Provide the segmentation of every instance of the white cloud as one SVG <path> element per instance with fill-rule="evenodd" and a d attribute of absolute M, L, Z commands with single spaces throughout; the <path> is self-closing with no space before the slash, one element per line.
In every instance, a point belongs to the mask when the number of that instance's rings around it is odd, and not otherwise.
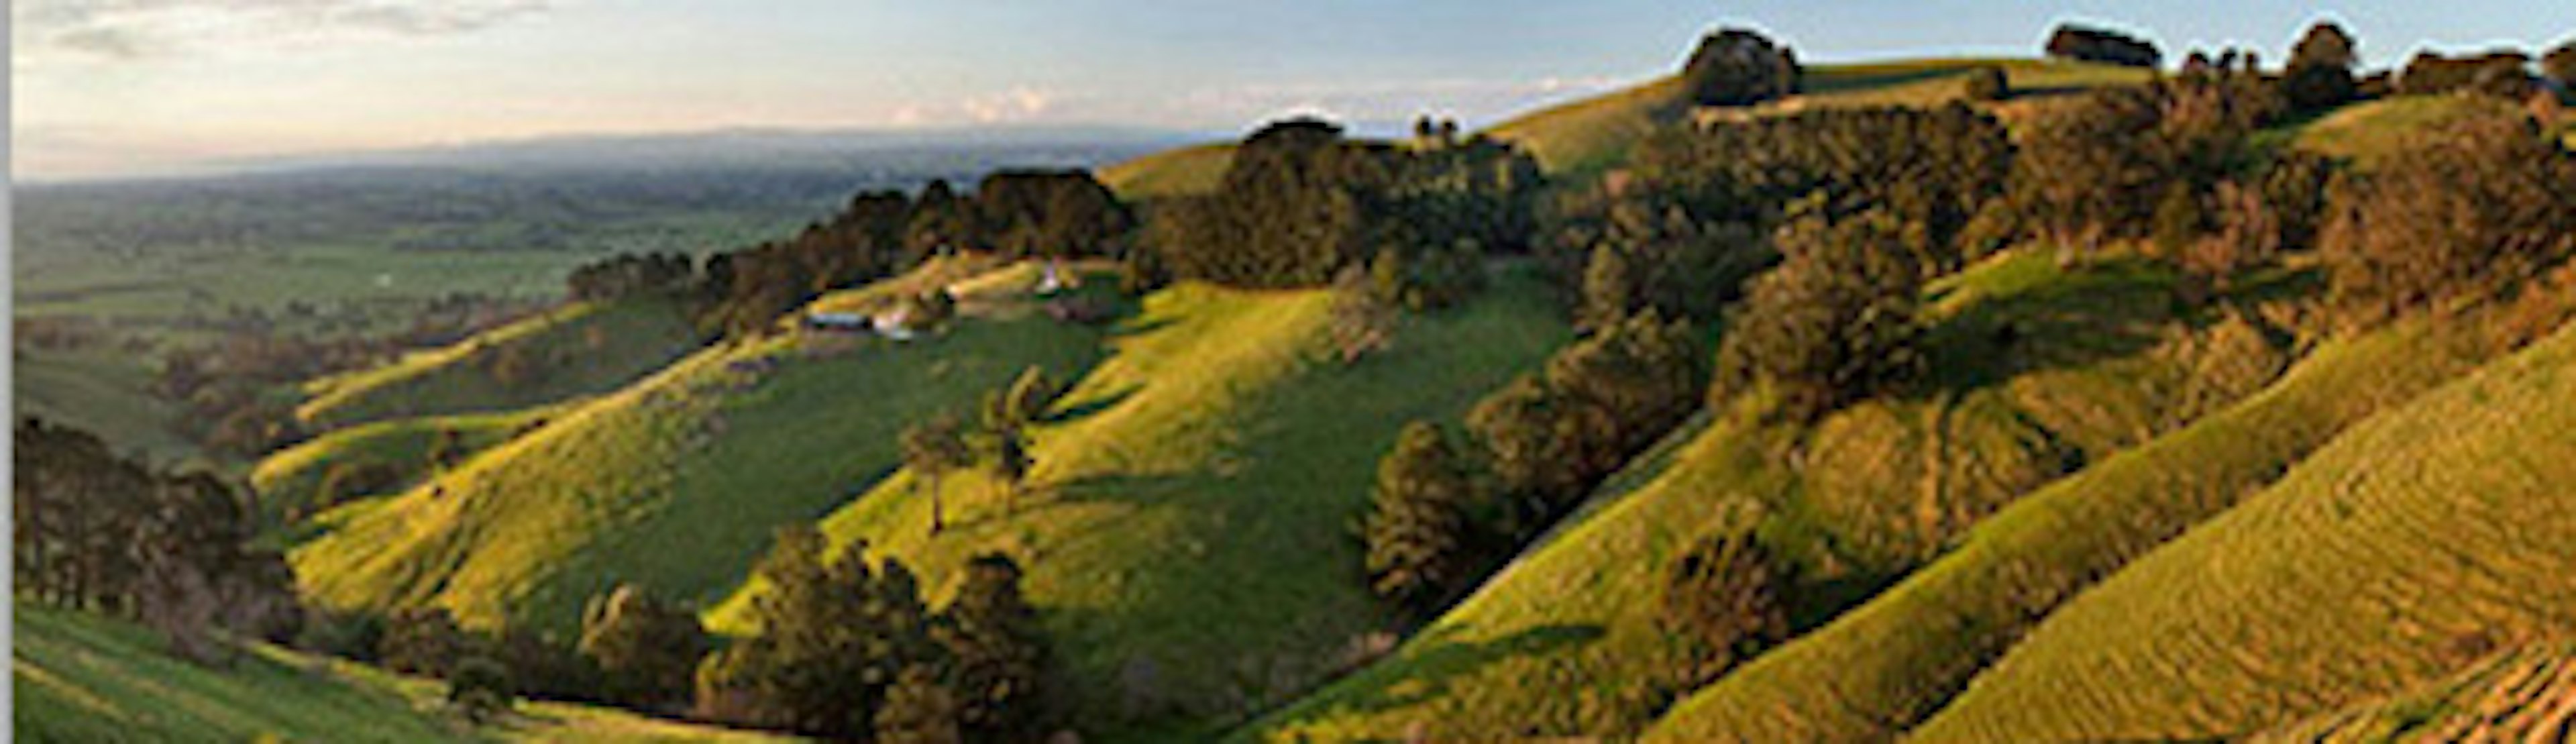
<path fill-rule="evenodd" d="M 399 0 L 23 0 L 12 5 L 13 59 L 21 65 L 57 60 L 126 61 L 242 48 L 338 42 L 390 37 L 430 37 L 468 33 L 548 10 L 554 0 L 445 0 L 403 2 Z"/>

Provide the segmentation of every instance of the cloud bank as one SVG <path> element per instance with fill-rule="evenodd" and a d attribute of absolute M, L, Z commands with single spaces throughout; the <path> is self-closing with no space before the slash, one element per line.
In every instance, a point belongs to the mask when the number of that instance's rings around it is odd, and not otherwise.
<path fill-rule="evenodd" d="M 12 5 L 13 56 L 20 65 L 62 60 L 133 61 L 208 52 L 394 37 L 434 37 L 468 33 L 549 10 L 554 0 L 439 0 L 400 2 L 388 0 L 21 0 Z"/>

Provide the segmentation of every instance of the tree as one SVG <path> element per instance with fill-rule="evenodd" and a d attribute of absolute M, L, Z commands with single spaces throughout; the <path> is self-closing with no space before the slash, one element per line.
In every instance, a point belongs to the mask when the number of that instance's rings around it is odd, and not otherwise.
<path fill-rule="evenodd" d="M 593 661 L 605 678 L 605 693 L 613 701 L 646 710 L 671 710 L 685 706 L 691 691 L 692 673 L 713 644 L 693 612 L 655 599 L 638 586 L 627 584 L 592 599 L 585 606 L 577 652 Z"/>
<path fill-rule="evenodd" d="M 917 664 L 903 669 L 887 692 L 873 722 L 874 740 L 880 744 L 962 744 L 967 741 L 961 726 L 962 706 L 935 667 Z"/>
<path fill-rule="evenodd" d="M 2548 52 L 2542 59 L 2541 66 L 2545 75 L 2558 83 L 2562 90 L 2562 94 L 2576 90 L 2576 41 L 2571 41 Z"/>
<path fill-rule="evenodd" d="M 1638 306 L 1636 280 L 1620 250 L 1607 243 L 1594 248 L 1583 272 L 1580 302 L 1576 319 L 1576 328 L 1586 330 L 1607 327 L 1625 319 Z"/>
<path fill-rule="evenodd" d="M 405 673 L 433 676 L 447 676 L 472 640 L 462 630 L 448 611 L 441 607 L 418 607 L 397 610 L 387 617 L 376 656 L 386 668 Z"/>
<path fill-rule="evenodd" d="M 2168 256 L 2177 255 L 2199 239 L 2204 229 L 2204 221 L 2199 197 L 2189 183 L 2177 182 L 2168 185 L 2156 208 L 2153 219 L 2153 240 L 2159 251 Z"/>
<path fill-rule="evenodd" d="M 1016 513 L 1016 507 L 1025 488 L 1026 480 L 1036 463 L 1028 450 L 1024 432 L 1017 428 L 1008 428 L 995 432 L 995 448 L 992 466 L 994 476 L 1004 486 L 1006 501 L 1005 513 Z"/>
<path fill-rule="evenodd" d="M 2292 108 L 2301 111 L 2321 111 L 2352 100 L 2358 85 L 2352 71 L 2358 60 L 2356 42 L 2350 34 L 2334 22 L 2320 22 L 2310 27 L 2294 47 L 2283 79 L 2284 91 Z"/>
<path fill-rule="evenodd" d="M 1801 70 L 1792 51 L 1751 30 L 1728 28 L 1706 35 L 1687 59 L 1681 76 L 1694 101 L 1707 106 L 1744 106 L 1797 93 L 1801 86 Z"/>
<path fill-rule="evenodd" d="M 928 620 L 915 576 L 898 561 L 870 562 L 865 542 L 852 542 L 833 560 L 825 560 L 823 535 L 809 524 L 781 528 L 774 549 L 754 568 L 754 578 L 769 588 L 752 600 L 749 620 L 760 631 L 708 657 L 698 670 L 698 713 L 712 719 L 742 725 L 777 727 L 817 736 L 858 739 L 870 736 L 888 694 L 904 668 L 945 663 L 928 635 Z"/>
<path fill-rule="evenodd" d="M 1353 265 L 1341 271 L 1331 290 L 1330 323 L 1329 329 L 1334 350 L 1343 364 L 1353 364 L 1370 354 L 1384 350 L 1390 346 L 1397 316 L 1395 309 L 1372 278 L 1371 272 Z M 1381 258 L 1380 266 L 1393 266 L 1393 253 Z"/>
<path fill-rule="evenodd" d="M 1043 418 L 1049 408 L 1065 390 L 1039 366 L 1031 365 L 1015 378 L 1005 396 L 1005 414 L 1012 420 L 1023 423 L 1034 422 Z"/>
<path fill-rule="evenodd" d="M 2215 231 L 2186 245 L 2176 258 L 2194 294 L 2228 290 L 2233 277 L 2243 271 L 2270 261 L 2281 251 L 2283 230 L 2279 216 L 2259 189 L 2245 187 L 2231 181 L 2221 183 L 2213 193 L 2218 225 Z"/>
<path fill-rule="evenodd" d="M 454 663 L 453 670 L 448 676 L 449 686 L 447 697 L 449 704 L 457 708 L 473 723 L 482 725 L 509 711 L 517 695 L 506 667 L 499 662 L 485 656 L 473 656 Z"/>
<path fill-rule="evenodd" d="M 1983 66 L 1969 73 L 1965 81 L 1963 94 L 1968 100 L 1986 102 L 2003 101 L 2011 95 L 2009 80 L 2004 70 L 1995 66 Z"/>
<path fill-rule="evenodd" d="M 933 629 L 933 636 L 945 650 L 954 668 L 948 689 L 955 694 L 956 717 L 968 742 L 1008 742 L 1033 740 L 1049 713 L 1043 686 L 1052 660 L 1037 610 L 1026 600 L 1021 587 L 1025 576 L 1016 562 L 1001 553 L 985 553 L 970 560 L 955 593 Z"/>
<path fill-rule="evenodd" d="M 1394 449 L 1381 459 L 1372 493 L 1372 508 L 1361 528 L 1371 591 L 1418 617 L 1429 617 L 1467 583 L 1474 560 L 1475 525 L 1471 513 L 1484 498 L 1473 474 L 1445 431 L 1434 423 L 1415 421 L 1402 430 Z"/>
<path fill-rule="evenodd" d="M 1796 419 L 1812 418 L 1909 380 L 1920 368 L 1918 308 L 1921 274 L 1883 216 L 1866 215 L 1836 222 L 1811 215 L 1781 228 L 1778 241 L 1787 261 L 1758 280 L 1750 297 L 1736 312 L 1719 354 L 1720 398 L 1766 382 L 1779 397 L 1779 412 Z"/>
<path fill-rule="evenodd" d="M 973 465 L 973 454 L 954 415 L 942 413 L 925 422 L 908 427 L 901 434 L 899 444 L 905 465 L 923 480 L 931 501 L 931 533 L 935 535 L 943 531 L 946 524 L 940 481 L 946 473 Z"/>
<path fill-rule="evenodd" d="M 1732 531 L 1698 539 L 1666 571 L 1661 599 L 1661 623 L 1669 636 L 1683 643 L 1685 683 L 1695 686 L 1717 679 L 1733 666 L 1786 639 L 1789 629 L 1783 601 L 1784 581 L 1765 547 L 1748 531 Z"/>
<path fill-rule="evenodd" d="M 2153 45 L 2140 39 L 2113 31 L 2074 24 L 2064 24 L 2053 30 L 2044 49 L 2052 57 L 2137 67 L 2158 67 L 2161 63 L 2161 52 Z"/>

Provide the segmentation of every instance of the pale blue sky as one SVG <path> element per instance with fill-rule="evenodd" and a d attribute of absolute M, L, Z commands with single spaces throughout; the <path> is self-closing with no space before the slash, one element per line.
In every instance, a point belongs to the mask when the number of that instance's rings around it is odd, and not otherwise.
<path fill-rule="evenodd" d="M 56 177 L 148 172 L 207 158 L 409 146 L 564 133 L 678 131 L 734 126 L 875 127 L 992 124 L 1122 124 L 1231 133 L 1283 112 L 1308 111 L 1366 121 L 1397 121 L 1430 110 L 1480 123 L 1532 105 L 1584 95 L 1671 69 L 1700 31 L 1717 24 L 1755 24 L 1821 61 L 1933 55 L 2030 55 L 2051 23 L 2065 18 L 2107 21 L 2151 35 L 2173 53 L 2194 45 L 2250 44 L 2274 59 L 2311 19 L 2333 16 L 2358 33 L 2369 61 L 2384 65 L 2428 44 L 2454 50 L 2506 44 L 2536 49 L 2576 35 L 2576 3 L 2569 0 L 2379 0 L 2321 5 L 2295 2 L 1744 1 L 1593 0 L 1197 2 L 1153 0 L 19 0 L 12 4 L 13 161 L 21 176 Z"/>

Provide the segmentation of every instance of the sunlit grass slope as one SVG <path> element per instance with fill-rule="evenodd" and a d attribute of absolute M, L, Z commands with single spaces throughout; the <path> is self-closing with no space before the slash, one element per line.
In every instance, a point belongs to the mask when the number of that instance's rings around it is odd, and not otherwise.
<path fill-rule="evenodd" d="M 1974 527 L 1960 546 L 1872 600 L 1696 693 L 1650 730 L 1647 741 L 1858 741 L 1890 739 L 1935 713 L 2051 610 L 2154 546 L 2233 506 L 2356 422 L 2415 397 L 2473 366 L 2486 348 L 2469 333 L 2418 320 L 2378 332 L 2327 342 L 2260 393 L 2134 449 L 2111 456 L 2020 500 Z"/>
<path fill-rule="evenodd" d="M 615 710 L 565 704 L 521 702 L 515 714 L 478 729 L 442 707 L 444 686 L 434 681 L 396 677 L 363 666 L 258 646 L 225 667 L 200 666 L 164 654 L 158 637 L 123 622 L 22 604 L 14 614 L 13 662 L 14 704 L 12 731 L 20 742 L 417 742 L 460 741 L 563 742 L 751 742 L 776 740 L 767 736 L 665 722 Z"/>
<path fill-rule="evenodd" d="M 540 424 L 560 409 L 544 407 L 524 411 L 415 418 L 375 422 L 339 429 L 277 452 L 258 462 L 249 476 L 263 512 L 271 517 L 312 513 L 322 506 L 321 485 L 333 468 L 380 466 L 395 474 L 398 492 L 434 473 L 436 467 L 431 458 L 440 441 L 453 431 L 462 451 L 470 453 L 487 449 Z M 336 494 L 340 498 L 385 494 Z"/>
<path fill-rule="evenodd" d="M 2339 158 L 2349 158 L 2366 169 L 2385 156 L 2403 149 L 2410 140 L 2442 138 L 2454 125 L 2481 117 L 2518 110 L 2518 105 L 2499 98 L 2481 95 L 2464 94 L 2429 96 L 2398 96 L 2350 105 L 2302 126 L 2293 143 L 2300 149 Z"/>
<path fill-rule="evenodd" d="M 1098 173 L 1100 180 L 1122 199 L 1136 201 L 1166 197 L 1206 193 L 1215 190 L 1232 161 L 1234 146 L 1230 143 L 1212 143 L 1168 150 L 1102 168 Z"/>
<path fill-rule="evenodd" d="M 985 391 L 1000 388 L 1032 364 L 1069 377 L 1101 357 L 1104 331 L 1023 312 L 965 319 L 943 334 L 905 342 L 830 333 L 790 333 L 750 343 L 708 348 L 617 392 L 582 403 L 543 426 L 398 496 L 355 504 L 321 518 L 329 533 L 292 554 L 307 595 L 329 604 L 380 607 L 436 603 L 453 609 L 469 624 L 486 626 L 508 620 L 560 630 L 574 626 L 582 601 L 618 582 L 636 581 L 666 595 L 711 601 L 736 585 L 779 525 L 816 520 L 896 469 L 898 431 L 941 410 L 966 411 Z M 944 261 L 921 271 L 943 272 Z"/>
<path fill-rule="evenodd" d="M 1453 420 L 1479 396 L 1536 365 L 1569 335 L 1546 291 L 1524 266 L 1510 266 L 1495 288 L 1465 306 L 1403 321 L 1389 350 L 1347 366 L 1325 359 L 1331 297 L 1324 291 L 1254 292 L 1186 284 L 1151 295 L 1105 361 L 1080 383 L 1034 433 L 1036 465 L 1031 494 L 1014 515 L 993 482 L 979 474 L 948 477 L 951 529 L 931 537 L 919 479 L 908 472 L 888 480 L 823 521 L 834 540 L 866 539 L 880 554 L 903 559 L 939 586 L 976 552 L 1006 550 L 1029 566 L 1031 597 L 1048 611 L 1075 690 L 1096 717 L 1083 727 L 1113 736 L 1206 740 L 1213 728 L 1283 700 L 1335 671 L 1359 639 L 1382 626 L 1381 613 L 1364 589 L 1353 524 L 1364 511 L 1375 463 L 1408 420 Z M 740 596 L 713 616 L 718 627 L 742 631 Z"/>
<path fill-rule="evenodd" d="M 1759 528 L 1801 565 L 1793 615 L 1814 622 L 1954 539 L 1978 518 L 2087 459 L 2104 457 L 2266 382 L 2287 352 L 2272 349 L 2273 369 L 2223 370 L 2204 366 L 2208 347 L 2251 359 L 2267 356 L 2262 339 L 2193 328 L 2172 312 L 2168 276 L 2131 261 L 2066 272 L 2034 250 L 1986 262 L 1935 286 L 1937 383 L 1923 395 L 1864 404 L 1809 429 L 1726 414 L 1683 434 L 1612 481 L 1587 510 L 1386 659 L 1240 731 L 1237 738 L 1276 741 L 1356 741 L 1400 739 L 1413 734 L 1460 741 L 1634 733 L 1688 688 L 1674 673 L 1678 656 L 1654 623 L 1663 567 L 1691 540 L 1721 531 Z M 1803 446 L 1809 472 L 1782 466 L 1777 452 Z M 2021 341 L 1997 347 L 1994 333 L 2005 326 L 2024 329 Z"/>
<path fill-rule="evenodd" d="M 2571 329 L 2396 410 L 2371 418 L 2300 464 L 2272 488 L 2147 555 L 2054 613 L 1914 736 L 1917 741 L 2169 740 L 2241 735 L 2444 676 L 2497 647 L 2576 633 L 2576 475 L 2576 337 Z"/>
<path fill-rule="evenodd" d="M 2537 644 L 2505 651 L 2470 667 L 2467 671 L 2393 695 L 2274 728 L 2247 740 L 2261 744 L 2323 743 L 2358 744 L 2406 741 L 2480 742 L 2534 742 L 2566 737 L 2571 719 L 2576 721 L 2576 648 L 2562 642 Z"/>
<path fill-rule="evenodd" d="M 290 741 L 431 741 L 458 738 L 462 732 L 433 716 L 415 711 L 397 694 L 310 671 L 275 654 L 248 655 L 226 671 L 201 667 L 161 653 L 161 641 L 141 629 L 122 623 L 21 604 L 13 610 L 13 732 L 17 740 L 31 742 L 187 741 L 236 743 L 269 734 Z"/>
<path fill-rule="evenodd" d="M 678 302 L 658 299 L 625 301 L 609 304 L 578 303 L 477 335 L 448 347 L 414 353 L 386 366 L 318 380 L 306 385 L 310 399 L 297 409 L 297 417 L 317 430 L 373 421 L 445 414 L 513 410 L 611 390 L 661 367 L 696 347 L 697 337 L 688 315 Z"/>

